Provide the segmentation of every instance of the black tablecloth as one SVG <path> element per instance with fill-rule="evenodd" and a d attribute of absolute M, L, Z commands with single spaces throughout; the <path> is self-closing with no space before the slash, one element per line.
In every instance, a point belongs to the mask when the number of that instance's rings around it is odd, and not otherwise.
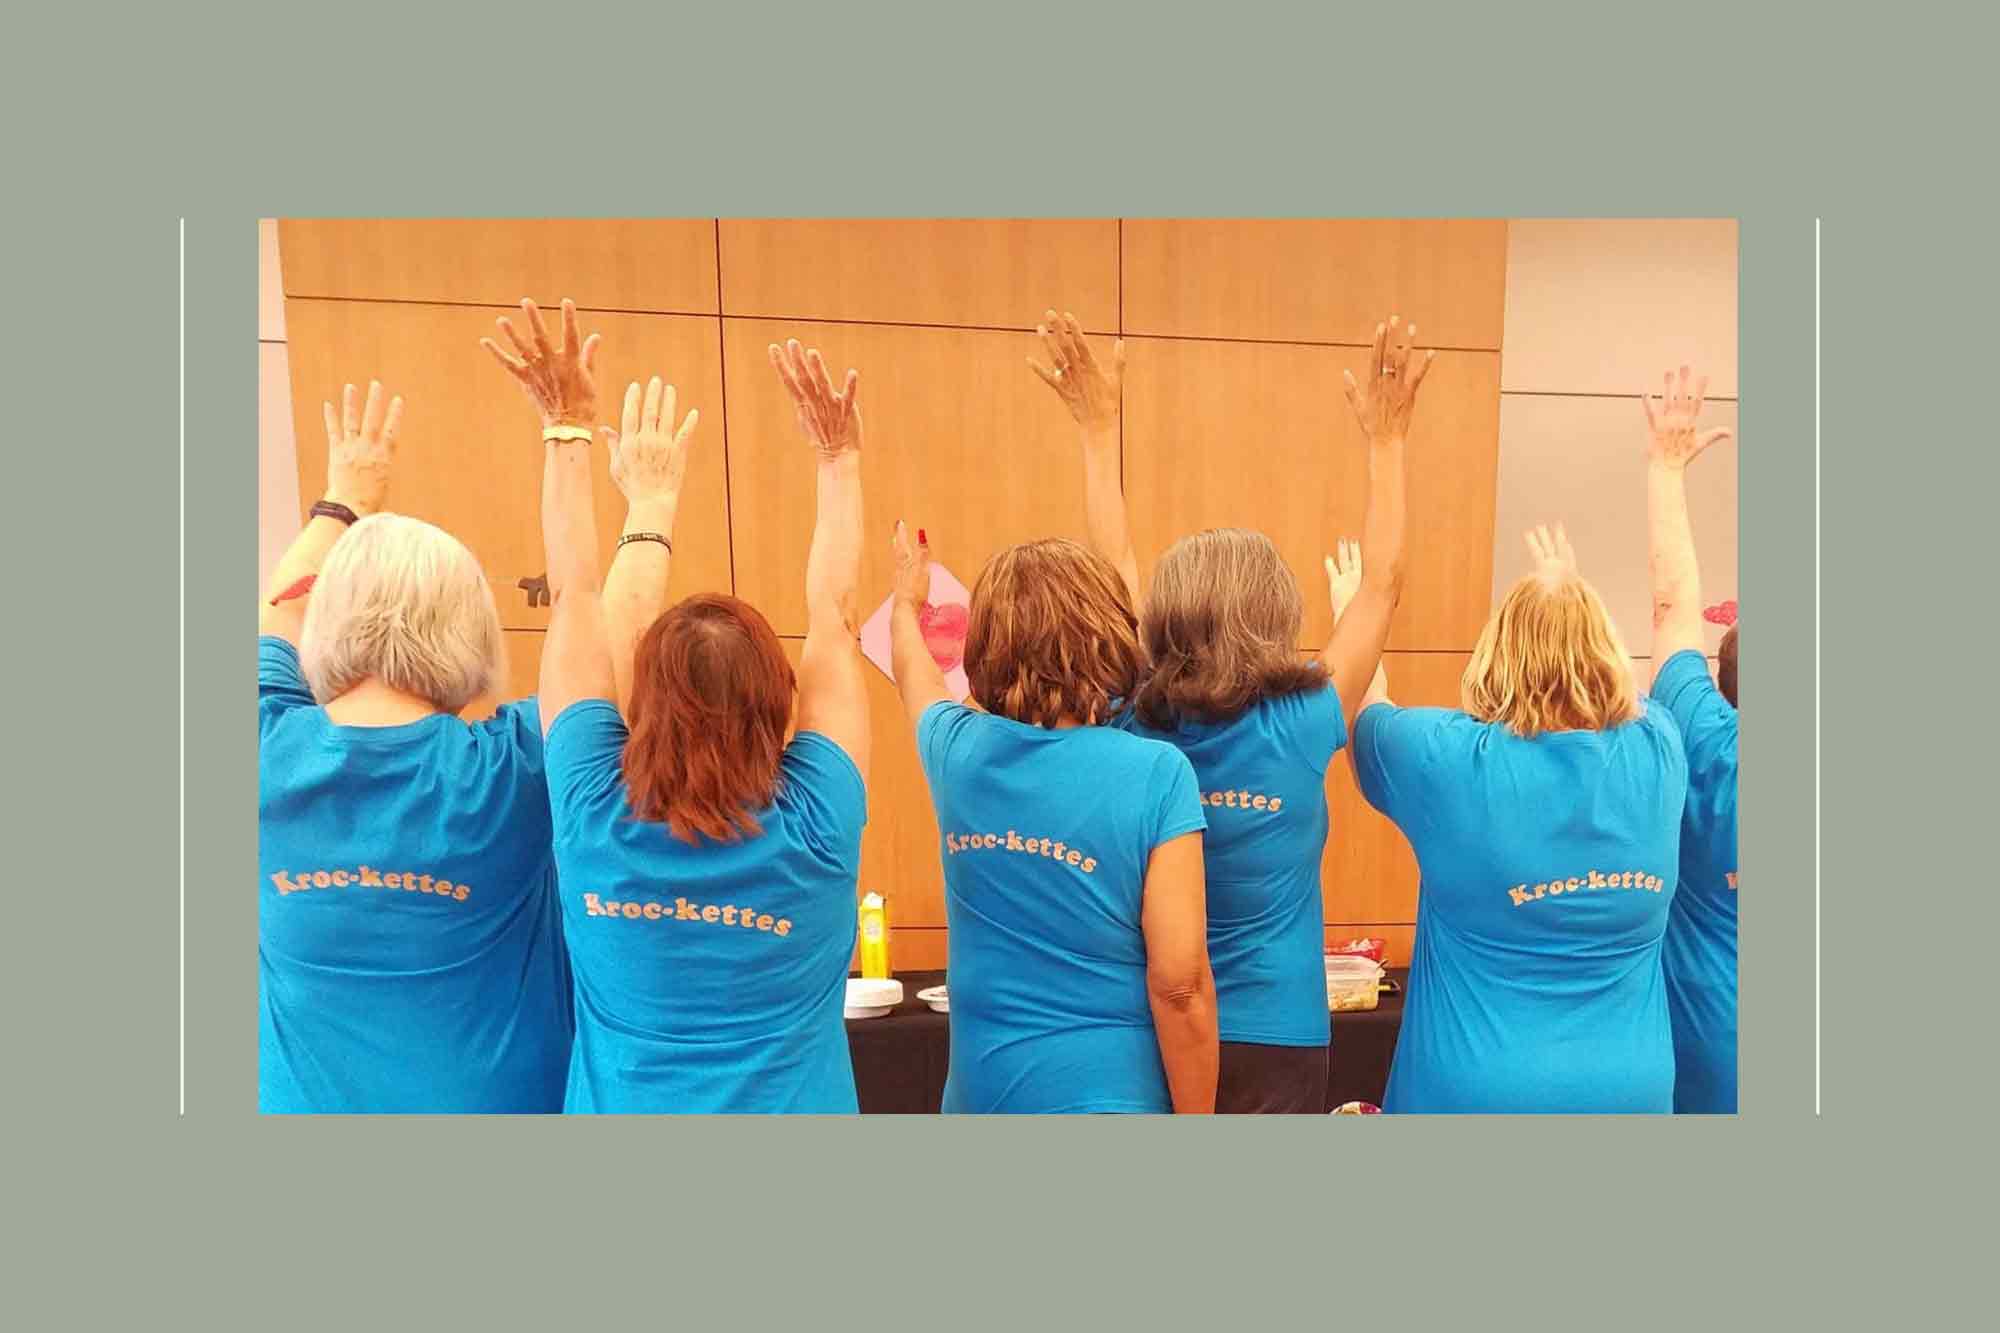
<path fill-rule="evenodd" d="M 890 1013 L 879 1018 L 846 1020 L 860 1107 L 863 1113 L 928 1114 L 938 1112 L 949 1062 L 949 1015 L 933 1012 L 916 998 L 918 990 L 945 983 L 944 972 L 901 973 L 905 1000 Z M 1333 1014 L 1332 1065 L 1325 1110 L 1355 1099 L 1381 1105 L 1401 1019 L 1404 995 L 1400 991 L 1382 995 L 1377 1010 Z M 1406 985 L 1407 969 L 1390 969 L 1389 976 Z"/>

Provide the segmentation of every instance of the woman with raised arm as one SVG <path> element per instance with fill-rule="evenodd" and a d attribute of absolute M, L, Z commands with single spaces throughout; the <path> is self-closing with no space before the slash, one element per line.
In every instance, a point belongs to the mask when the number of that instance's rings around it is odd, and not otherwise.
<path fill-rule="evenodd" d="M 1734 1113 L 1737 1109 L 1737 829 L 1738 719 L 1736 686 L 1737 630 L 1733 625 L 1721 641 L 1719 678 L 1712 681 L 1706 660 L 1700 582 L 1684 482 L 1684 469 L 1709 446 L 1731 436 L 1727 428 L 1697 429 L 1708 380 L 1701 378 L 1689 390 L 1689 368 L 1682 366 L 1677 385 L 1670 371 L 1660 401 L 1642 397 L 1649 429 L 1648 476 L 1655 672 L 1650 695 L 1679 725 L 1688 766 L 1688 795 L 1681 824 L 1680 885 L 1672 904 L 1663 958 L 1676 1061 L 1674 1110 L 1686 1113 Z"/>
<path fill-rule="evenodd" d="M 573 1112 L 855 1112 L 858 1108 L 843 1018 L 844 983 L 856 933 L 856 890 L 870 733 L 853 606 L 860 554 L 862 436 L 854 372 L 836 392 L 817 353 L 770 348 L 818 463 L 818 509 L 807 567 L 808 633 L 796 678 L 770 625 L 756 609 L 730 595 L 698 594 L 665 608 L 668 565 L 695 412 L 675 427 L 676 393 L 657 379 L 627 388 L 620 430 L 606 430 L 613 478 L 630 505 L 625 531 L 600 592 L 588 436 L 571 428 L 594 416 L 593 340 L 580 343 L 573 307 L 564 302 L 562 337 L 552 347 L 531 304 L 523 302 L 533 336 L 490 348 L 543 409 L 547 444 L 542 516 L 553 607 L 541 675 L 561 898 L 576 984 L 578 1033 L 564 1108 Z"/>
<path fill-rule="evenodd" d="M 1318 659 L 1301 661 L 1297 647 L 1304 607 L 1297 582 L 1268 536 L 1240 528 L 1211 529 L 1179 540 L 1161 556 L 1140 610 L 1140 639 L 1148 664 L 1117 725 L 1176 746 L 1193 764 L 1208 822 L 1204 843 L 1208 951 L 1215 976 L 1221 1040 L 1218 1112 L 1313 1113 L 1325 1110 L 1330 1052 L 1320 867 L 1329 829 L 1325 771 L 1346 740 L 1356 707 L 1381 658 L 1404 575 L 1405 442 L 1417 393 L 1435 353 L 1414 354 L 1414 330 L 1393 317 L 1377 329 L 1364 385 L 1347 376 L 1346 394 L 1367 439 L 1370 483 L 1364 532 L 1370 563 Z M 1119 467 L 1123 343 L 1117 343 L 1109 368 L 1097 360 L 1074 317 L 1049 311 L 1039 330 L 1050 364 L 1029 363 L 1060 397 L 1081 428 L 1088 524 L 1093 548 L 1116 566 L 1135 600 L 1138 596 L 1137 562 L 1129 540 Z"/>
<path fill-rule="evenodd" d="M 1617 631 L 1559 527 L 1527 534 L 1536 567 L 1511 588 L 1482 631 L 1461 682 L 1462 709 L 1396 707 L 1378 674 L 1356 722 L 1352 759 L 1363 798 L 1397 824 L 1416 853 L 1422 881 L 1408 998 L 1383 1108 L 1391 1112 L 1670 1112 L 1674 1065 L 1660 950 L 1675 886 L 1687 770 L 1678 730 L 1661 710 L 1644 708 Z"/>
<path fill-rule="evenodd" d="M 570 984 L 556 904 L 540 718 L 535 699 L 504 706 L 490 720 L 470 724 L 456 715 L 504 679 L 503 638 L 493 594 L 474 556 L 432 524 L 383 511 L 403 407 L 372 383 L 364 405 L 353 385 L 323 412 L 328 439 L 328 488 L 275 572 L 259 613 L 259 1105 L 262 1112 L 559 1112 L 571 1043 Z"/>
<path fill-rule="evenodd" d="M 921 530 L 914 546 L 899 521 L 891 628 L 893 674 L 912 724 L 939 821 L 950 931 L 951 1051 L 942 1110 L 967 1113 L 1210 1113 L 1215 1108 L 1217 1051 L 1213 985 L 1205 942 L 1201 832 L 1205 823 L 1190 765 L 1175 749 L 1104 725 L 1136 685 L 1140 658 L 1132 609 L 1116 568 L 1072 541 L 1038 541 L 1004 550 L 987 563 L 972 591 L 963 661 L 976 709 L 953 699 L 920 627 L 930 588 L 929 547 Z"/>

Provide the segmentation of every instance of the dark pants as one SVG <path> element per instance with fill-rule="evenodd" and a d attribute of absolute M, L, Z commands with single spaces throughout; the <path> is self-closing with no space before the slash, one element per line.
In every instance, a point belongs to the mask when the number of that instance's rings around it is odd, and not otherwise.
<path fill-rule="evenodd" d="M 1330 1074 L 1330 1046 L 1296 1047 L 1222 1041 L 1216 1104 L 1217 1114 L 1324 1114 Z"/>

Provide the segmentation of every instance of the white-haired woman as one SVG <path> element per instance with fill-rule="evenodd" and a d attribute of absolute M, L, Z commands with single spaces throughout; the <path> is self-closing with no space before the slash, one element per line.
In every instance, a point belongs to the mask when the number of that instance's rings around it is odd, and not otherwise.
<path fill-rule="evenodd" d="M 569 978 L 554 890 L 550 815 L 536 702 L 503 706 L 491 720 L 470 724 L 456 715 L 503 678 L 503 639 L 492 593 L 473 555 L 448 533 L 413 518 L 378 512 L 386 495 L 402 408 L 371 383 L 365 406 L 349 384 L 339 413 L 327 403 L 328 489 L 278 567 L 260 610 L 259 1109 L 268 1112 L 560 1112 L 572 1033 Z"/>

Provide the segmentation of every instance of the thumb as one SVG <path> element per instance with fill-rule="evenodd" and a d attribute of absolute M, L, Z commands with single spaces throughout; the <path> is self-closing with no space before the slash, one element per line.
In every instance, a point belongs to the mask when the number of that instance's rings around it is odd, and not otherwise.
<path fill-rule="evenodd" d="M 1716 428 L 1704 435 L 1700 442 L 1700 448 L 1705 449 L 1711 445 L 1732 438 L 1733 432 L 1728 428 Z"/>

